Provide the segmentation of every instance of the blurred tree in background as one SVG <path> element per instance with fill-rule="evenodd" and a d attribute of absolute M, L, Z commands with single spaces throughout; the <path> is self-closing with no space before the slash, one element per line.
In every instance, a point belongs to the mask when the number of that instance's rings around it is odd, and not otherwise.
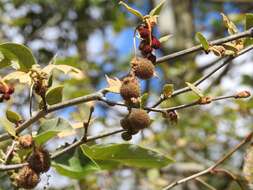
<path fill-rule="evenodd" d="M 67 100 L 92 93 L 106 86 L 105 75 L 121 78 L 126 75 L 129 70 L 129 63 L 133 54 L 133 37 L 135 28 L 139 23 L 137 18 L 130 14 L 115 1 L 94 0 L 3 0 L 0 3 L 0 39 L 1 43 L 8 41 L 21 43 L 31 48 L 40 65 L 45 66 L 56 55 L 56 64 L 64 64 L 72 66 L 83 71 L 85 77 L 81 79 L 71 79 L 58 73 L 54 75 L 54 84 L 64 84 L 63 99 Z M 133 138 L 131 143 L 158 150 L 176 161 L 167 167 L 136 169 L 128 167 L 110 169 L 86 175 L 82 178 L 72 180 L 69 173 L 67 178 L 61 176 L 52 169 L 48 172 L 52 177 L 42 176 L 42 181 L 37 188 L 41 189 L 45 186 L 50 189 L 160 189 L 175 180 L 200 171 L 212 164 L 234 146 L 253 129 L 253 98 L 245 100 L 226 100 L 208 105 L 193 107 L 178 111 L 178 120 L 176 124 L 155 113 L 150 114 L 153 121 L 151 127 L 145 130 Z M 225 13 L 236 24 L 240 31 L 244 30 L 245 14 L 253 11 L 253 4 L 252 0 L 167 0 L 158 19 L 158 25 L 154 31 L 156 36 L 173 35 L 157 53 L 157 58 L 198 44 L 195 38 L 195 32 L 201 32 L 210 40 L 217 39 L 228 35 L 219 12 Z M 148 105 L 152 105 L 159 97 L 165 84 L 173 84 L 176 90 L 185 86 L 185 81 L 195 81 L 221 63 L 221 58 L 202 52 L 198 52 L 161 63 L 156 68 L 158 77 L 142 82 L 142 91 L 150 93 Z M 229 95 L 244 89 L 252 91 L 253 77 L 252 53 L 248 53 L 233 61 L 203 83 L 200 87 L 207 94 L 214 97 L 224 95 Z M 101 132 L 107 132 L 120 128 L 120 118 L 127 114 L 127 109 L 115 107 L 109 107 L 105 104 L 97 104 L 94 114 L 96 119 L 92 120 L 88 135 L 97 135 Z M 209 175 L 203 176 L 201 181 L 194 180 L 176 187 L 179 190 L 208 189 L 202 180 L 217 189 L 240 189 L 239 185 L 226 174 L 222 173 L 217 175 Z M 5 117 L 5 111 L 10 108 L 18 112 L 25 118 L 29 118 L 29 89 L 26 85 L 15 85 L 17 95 L 6 104 L 1 104 L 1 117 Z M 74 107 L 68 108 L 51 115 L 68 119 L 72 124 L 80 122 L 89 117 L 90 104 L 84 104 Z M 245 148 L 236 152 L 230 159 L 225 162 L 223 167 L 241 176 L 245 152 Z M 183 95 L 164 101 L 160 107 L 170 107 L 192 102 L 196 97 L 191 91 Z M 155 0 L 130 1 L 124 1 L 145 15 L 159 2 Z M 80 132 L 67 138 L 53 139 L 46 143 L 47 149 L 53 151 L 66 143 L 71 144 L 75 138 L 83 134 L 80 128 Z M 95 141 L 97 144 L 108 143 L 122 143 L 120 136 L 116 135 Z M 0 173 L 2 177 L 0 183 L 1 189 L 11 189 L 10 184 L 4 173 Z M 115 101 L 121 100 L 119 95 L 110 94 L 105 95 Z M 9 68 L 0 69 L 1 77 L 10 72 Z M 1 142 L 1 148 L 6 149 L 6 142 Z M 93 141 L 87 145 L 95 145 Z M 37 128 L 39 124 L 32 127 Z"/>

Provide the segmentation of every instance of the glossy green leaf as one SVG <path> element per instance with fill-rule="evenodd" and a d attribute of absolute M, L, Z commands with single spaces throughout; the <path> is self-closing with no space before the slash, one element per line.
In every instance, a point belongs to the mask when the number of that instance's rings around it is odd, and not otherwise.
<path fill-rule="evenodd" d="M 82 145 L 82 148 L 84 152 L 98 164 L 101 168 L 106 169 L 113 169 L 116 167 L 123 166 L 127 166 L 141 168 L 160 168 L 165 166 L 173 162 L 173 160 L 162 154 L 156 151 L 136 145 L 132 144 L 110 144 L 106 145 L 96 145 L 92 146 Z"/>
<path fill-rule="evenodd" d="M 46 100 L 49 105 L 51 105 L 59 103 L 62 101 L 63 93 L 63 87 L 65 87 L 61 85 L 59 86 L 53 87 L 48 90 L 46 94 Z"/>
<path fill-rule="evenodd" d="M 196 35 L 197 38 L 201 44 L 205 51 L 207 51 L 209 48 L 209 44 L 207 40 L 204 36 L 202 36 L 204 35 L 199 32 L 197 32 Z"/>
<path fill-rule="evenodd" d="M 23 45 L 15 43 L 11 43 L 10 42 L 6 43 L 0 44 L 0 50 L 2 54 L 3 54 L 5 58 L 0 63 L 2 65 L 8 66 L 12 65 L 16 67 L 18 63 L 19 68 L 16 69 L 23 71 L 28 71 L 32 66 L 32 65 L 36 64 L 36 61 L 30 49 Z M 0 68 L 2 67 L 1 65 Z"/>
<path fill-rule="evenodd" d="M 140 107 L 142 108 L 146 106 L 149 94 L 148 93 L 144 93 L 141 97 L 140 102 Z"/>
<path fill-rule="evenodd" d="M 158 5 L 150 11 L 149 15 L 151 16 L 158 15 L 159 15 L 160 11 L 161 11 L 162 7 L 166 1 L 167 0 L 163 0 L 159 3 L 158 4 Z"/>
<path fill-rule="evenodd" d="M 195 85 L 188 82 L 186 82 L 187 86 L 198 96 L 201 98 L 205 96 L 203 94 Z"/>
<path fill-rule="evenodd" d="M 124 6 L 128 11 L 129 12 L 133 14 L 141 19 L 143 19 L 143 15 L 137 10 L 136 10 L 129 6 L 125 3 L 122 1 L 120 1 L 119 4 Z"/>
<path fill-rule="evenodd" d="M 85 177 L 87 175 L 95 172 L 100 170 L 100 167 L 89 157 L 79 148 L 78 149 L 70 151 L 56 158 L 52 164 L 52 165 L 56 170 L 58 173 L 64 176 L 75 179 L 81 179 Z"/>
<path fill-rule="evenodd" d="M 73 130 L 72 126 L 65 120 L 61 118 L 55 118 L 53 119 L 45 120 L 41 123 L 37 136 L 33 139 L 35 139 L 36 144 L 41 145 L 45 143 L 49 140 L 55 137 L 62 132 L 66 131 L 70 131 Z"/>
<path fill-rule="evenodd" d="M 12 123 L 16 124 L 23 119 L 22 118 L 18 113 L 17 113 L 10 110 L 7 110 L 6 113 L 6 117 L 8 120 L 9 121 Z"/>
<path fill-rule="evenodd" d="M 163 93 L 164 97 L 168 98 L 171 97 L 172 94 L 174 90 L 174 85 L 172 84 L 165 84 L 163 88 Z"/>

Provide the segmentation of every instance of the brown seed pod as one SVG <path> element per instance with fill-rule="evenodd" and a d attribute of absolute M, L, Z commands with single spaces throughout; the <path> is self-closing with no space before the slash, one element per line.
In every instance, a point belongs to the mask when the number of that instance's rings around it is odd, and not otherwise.
<path fill-rule="evenodd" d="M 35 149 L 31 155 L 28 159 L 29 166 L 36 172 L 39 173 L 43 173 L 48 171 L 51 165 L 51 161 L 50 156 L 48 151 L 40 147 L 41 148 L 35 148 Z"/>
<path fill-rule="evenodd" d="M 25 149 L 30 148 L 34 145 L 34 142 L 32 136 L 29 134 L 21 136 L 18 138 L 18 140 L 20 147 Z"/>
<path fill-rule="evenodd" d="M 137 57 L 139 58 L 135 58 L 131 61 L 132 67 L 132 68 L 136 76 L 141 79 L 148 79 L 154 76 L 155 68 L 152 62 L 149 60 L 145 58 L 143 58 Z"/>
<path fill-rule="evenodd" d="M 140 88 L 137 78 L 132 76 L 129 76 L 124 78 L 120 89 L 120 93 L 123 99 L 127 101 L 131 102 L 131 99 L 134 98 L 138 98 L 140 95 Z"/>
<path fill-rule="evenodd" d="M 145 110 L 139 109 L 132 109 L 131 112 L 128 117 L 128 120 L 133 130 L 133 131 L 140 130 L 146 128 L 150 125 L 151 122 L 148 114 Z"/>
<path fill-rule="evenodd" d="M 133 126 L 132 128 L 131 122 L 130 124 L 129 119 L 128 116 L 125 117 L 124 118 L 120 120 L 120 123 L 123 129 L 128 130 L 126 131 L 132 135 L 136 134 L 140 131 L 139 130 L 134 128 Z"/>
<path fill-rule="evenodd" d="M 131 126 L 129 122 L 127 117 L 124 117 L 124 118 L 120 120 L 120 125 L 121 123 L 122 128 L 128 131 L 131 130 Z"/>
<path fill-rule="evenodd" d="M 126 141 L 128 141 L 132 139 L 132 137 L 131 132 L 130 134 L 127 130 L 125 133 L 124 131 L 121 135 L 122 139 Z"/>
<path fill-rule="evenodd" d="M 39 174 L 38 174 L 28 166 L 24 166 L 24 167 L 20 169 L 15 180 L 16 180 L 17 187 L 20 188 L 31 189 L 35 187 L 39 183 L 40 179 Z"/>

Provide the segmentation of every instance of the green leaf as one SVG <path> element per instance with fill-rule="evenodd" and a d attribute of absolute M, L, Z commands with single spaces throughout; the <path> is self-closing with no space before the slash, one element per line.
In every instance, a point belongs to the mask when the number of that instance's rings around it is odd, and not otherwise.
<path fill-rule="evenodd" d="M 65 86 L 61 85 L 59 86 L 57 86 L 49 89 L 46 94 L 46 100 L 49 105 L 57 104 L 58 103 L 62 101 L 62 95 L 63 97 L 62 91 L 63 93 L 63 87 Z"/>
<path fill-rule="evenodd" d="M 245 20 L 246 20 L 245 23 L 245 29 L 248 30 L 253 27 L 253 14 L 251 13 L 247 13 L 245 17 L 246 17 Z M 247 46 L 252 45 L 253 43 L 253 38 L 249 38 L 249 37 L 245 39 L 245 44 L 244 42 L 245 46 Z"/>
<path fill-rule="evenodd" d="M 172 94 L 174 90 L 174 85 L 172 84 L 165 84 L 163 88 L 163 94 L 165 98 L 167 98 L 171 97 Z"/>
<path fill-rule="evenodd" d="M 166 166 L 171 163 L 173 162 L 173 160 L 162 154 L 156 151 L 149 149 L 133 144 L 109 144 L 107 145 L 95 145 L 91 146 L 83 145 L 81 147 L 86 154 L 87 155 L 91 158 L 103 169 L 114 169 L 115 167 L 124 166 L 128 166 L 140 168 L 160 168 Z"/>
<path fill-rule="evenodd" d="M 129 12 L 142 19 L 143 19 L 143 16 L 139 11 L 132 8 L 122 1 L 120 1 L 119 4 L 124 6 L 128 11 Z"/>
<path fill-rule="evenodd" d="M 35 139 L 36 144 L 41 145 L 45 143 L 49 140 L 55 137 L 61 133 L 63 132 L 72 131 L 73 129 L 71 125 L 65 120 L 61 118 L 53 118 L 55 119 L 45 120 L 41 123 L 37 136 L 33 139 Z"/>
<path fill-rule="evenodd" d="M 245 17 L 246 22 L 245 20 L 246 23 L 245 24 L 245 29 L 247 30 L 253 27 L 253 14 L 251 13 L 249 13 L 245 15 L 246 19 Z"/>
<path fill-rule="evenodd" d="M 209 47 L 209 44 L 207 40 L 204 36 L 202 36 L 204 35 L 199 32 L 197 32 L 196 35 L 197 38 L 201 44 L 205 51 L 208 51 Z"/>
<path fill-rule="evenodd" d="M 23 119 L 22 118 L 18 113 L 17 113 L 10 110 L 7 110 L 6 113 L 6 117 L 8 120 L 9 121 L 12 123 L 16 124 Z"/>
<path fill-rule="evenodd" d="M 150 16 L 159 15 L 160 11 L 161 11 L 162 7 L 166 1 L 167 0 L 162 0 L 156 7 L 151 10 L 149 14 Z"/>
<path fill-rule="evenodd" d="M 198 96 L 201 98 L 205 97 L 204 96 L 202 93 L 195 85 L 188 82 L 186 82 L 187 86 Z"/>
<path fill-rule="evenodd" d="M 87 175 L 95 172 L 100 170 L 100 168 L 96 163 L 96 162 L 86 155 L 85 152 L 78 148 L 78 149 L 70 151 L 56 158 L 52 165 L 56 170 L 58 173 L 64 176 L 75 179 L 81 179 L 85 177 Z"/>
<path fill-rule="evenodd" d="M 160 38 L 159 39 L 160 43 L 163 43 L 169 40 L 170 37 L 171 39 L 172 35 L 166 35 Z"/>
<path fill-rule="evenodd" d="M 141 108 L 145 107 L 148 99 L 149 94 L 148 93 L 145 93 L 141 96 L 140 105 Z"/>
<path fill-rule="evenodd" d="M 12 125 L 14 124 L 12 124 L 6 119 L 0 118 L 0 122 L 5 130 L 7 130 L 5 131 L 13 137 L 17 136 L 16 135 L 15 127 Z"/>
<path fill-rule="evenodd" d="M 0 63 L 2 65 L 8 66 L 12 65 L 16 67 L 18 63 L 19 68 L 17 69 L 23 71 L 28 71 L 32 66 L 32 65 L 36 64 L 36 61 L 30 49 L 23 45 L 15 43 L 11 43 L 10 42 L 6 43 L 0 44 L 0 50 L 3 55 L 4 55 L 5 59 L 2 61 Z M 0 66 L 0 67 L 1 68 L 3 66 Z"/>

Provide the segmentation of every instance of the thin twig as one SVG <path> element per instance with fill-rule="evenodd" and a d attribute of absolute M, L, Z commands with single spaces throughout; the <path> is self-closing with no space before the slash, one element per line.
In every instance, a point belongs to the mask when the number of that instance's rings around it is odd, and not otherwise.
<path fill-rule="evenodd" d="M 17 143 L 14 139 L 12 143 L 12 144 L 7 151 L 5 159 L 5 164 L 8 164 L 10 161 L 12 157 L 14 149 L 15 149 Z"/>
<path fill-rule="evenodd" d="M 18 134 L 34 123 L 48 114 L 55 111 L 68 107 L 76 105 L 87 102 L 98 100 L 103 97 L 104 90 L 103 89 L 99 91 L 85 96 L 80 97 L 65 101 L 61 103 L 60 103 L 50 106 L 49 105 L 47 110 L 41 110 L 34 115 L 34 116 L 27 120 L 18 127 L 16 129 L 16 133 Z M 5 133 L 0 135 L 0 142 L 6 140 L 10 138 L 10 135 L 7 133 Z"/>
<path fill-rule="evenodd" d="M 111 132 L 102 134 L 97 136 L 92 137 L 88 137 L 86 141 L 85 141 L 82 139 L 79 140 L 75 142 L 69 146 L 63 149 L 58 151 L 52 155 L 51 154 L 51 158 L 52 160 L 56 158 L 69 151 L 74 149 L 79 146 L 86 143 L 86 142 L 95 141 L 95 140 L 110 136 L 125 131 L 124 129 L 120 129 Z M 0 171 L 5 171 L 18 169 L 23 167 L 29 164 L 27 163 L 22 163 L 20 164 L 14 164 L 8 165 L 0 164 Z"/>
<path fill-rule="evenodd" d="M 200 85 L 203 82 L 226 65 L 231 61 L 239 56 L 240 56 L 248 52 L 253 49 L 253 45 L 249 46 L 240 52 L 235 56 L 231 56 L 226 59 L 222 64 L 216 67 L 211 71 L 193 83 L 196 86 Z M 186 87 L 179 89 L 173 92 L 171 96 L 172 97 L 174 97 L 183 93 L 187 92 L 191 90 L 189 87 Z M 154 108 L 158 106 L 164 101 L 168 98 L 160 97 L 160 99 L 153 105 L 150 107 Z"/>
<path fill-rule="evenodd" d="M 203 49 L 202 45 L 198 45 L 181 51 L 164 56 L 157 59 L 156 64 L 158 64 L 167 61 L 172 60 L 174 59 L 188 54 L 193 53 L 197 51 L 203 50 Z M 212 41 L 211 40 L 210 45 L 220 45 L 224 43 L 236 40 L 242 38 L 249 37 L 253 36 L 253 28 L 252 28 L 248 30 L 237 34 L 226 37 Z"/>
<path fill-rule="evenodd" d="M 87 121 L 83 122 L 84 132 L 84 134 L 82 138 L 83 141 L 87 141 L 88 129 L 91 119 L 92 115 L 94 111 L 94 107 L 92 107 L 94 106 L 90 107 L 90 111 L 89 116 Z"/>
<path fill-rule="evenodd" d="M 207 183 L 203 180 L 199 178 L 194 179 L 199 182 L 201 184 L 207 188 L 211 190 L 218 190 L 212 186 L 211 185 Z"/>
<path fill-rule="evenodd" d="M 163 189 L 163 190 L 167 190 L 171 189 L 176 186 L 178 185 L 199 177 L 211 172 L 220 165 L 224 162 L 235 152 L 239 149 L 246 144 L 251 141 L 253 134 L 253 132 L 251 132 L 237 145 L 221 158 L 211 166 L 204 170 L 192 175 L 177 181 L 170 184 Z"/>

